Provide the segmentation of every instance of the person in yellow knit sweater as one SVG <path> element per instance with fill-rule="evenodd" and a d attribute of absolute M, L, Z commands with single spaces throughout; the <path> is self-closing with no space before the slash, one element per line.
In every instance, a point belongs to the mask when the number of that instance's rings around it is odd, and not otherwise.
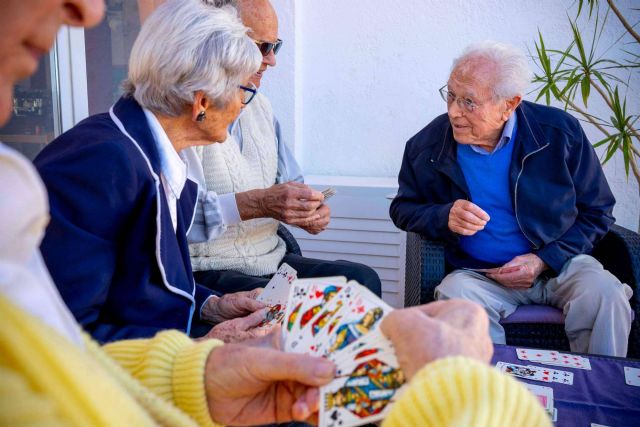
<path fill-rule="evenodd" d="M 18 153 L 0 144 L 0 369 L 0 425 L 131 426 L 161 425 L 176 426 L 230 424 L 245 425 L 296 420 L 313 420 L 318 409 L 318 387 L 332 380 L 335 366 L 326 360 L 278 351 L 276 333 L 259 341 L 225 345 L 219 340 L 193 341 L 179 331 L 163 331 L 152 338 L 114 342 L 101 348 L 83 333 L 62 301 L 44 265 L 38 250 L 48 219 L 46 192 L 32 165 Z M 382 323 L 383 332 L 392 340 L 403 369 L 411 383 L 387 419 L 384 426 L 548 426 L 550 422 L 531 394 L 521 385 L 486 365 L 492 352 L 487 330 L 487 317 L 475 304 L 453 300 L 394 312 Z M 8 120 L 11 110 L 13 84 L 34 72 L 38 57 L 49 49 L 61 24 L 89 26 L 98 23 L 105 9 L 101 0 L 4 0 L 0 17 L 0 127 Z"/>

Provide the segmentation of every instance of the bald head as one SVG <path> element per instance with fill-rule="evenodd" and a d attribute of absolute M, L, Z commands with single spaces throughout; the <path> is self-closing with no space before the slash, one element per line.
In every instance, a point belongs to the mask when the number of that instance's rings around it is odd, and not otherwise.
<path fill-rule="evenodd" d="M 276 42 L 278 39 L 278 23 L 277 16 L 274 9 L 268 0 L 236 0 L 237 5 L 243 24 L 250 28 L 249 36 L 257 42 Z M 267 67 L 276 65 L 276 57 L 272 50 L 268 55 L 264 56 L 260 69 L 256 72 L 250 81 L 258 87 L 260 86 L 262 76 Z"/>

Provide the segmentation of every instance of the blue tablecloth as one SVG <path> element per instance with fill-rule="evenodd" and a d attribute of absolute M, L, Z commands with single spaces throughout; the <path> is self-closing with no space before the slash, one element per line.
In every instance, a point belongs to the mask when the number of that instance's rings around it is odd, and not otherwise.
<path fill-rule="evenodd" d="M 614 427 L 640 426 L 640 387 L 627 385 L 625 381 L 624 366 L 640 368 L 640 361 L 591 355 L 583 355 L 589 358 L 592 370 L 575 369 L 541 364 L 533 362 L 518 360 L 516 353 L 516 347 L 501 345 L 494 345 L 495 351 L 492 361 L 494 365 L 499 361 L 553 368 L 574 373 L 574 385 L 567 385 L 553 382 L 549 383 L 518 378 L 521 381 L 544 386 L 552 387 L 554 391 L 554 404 L 558 412 L 556 425 L 561 427 L 568 426 L 583 426 L 588 427 L 593 423 Z"/>

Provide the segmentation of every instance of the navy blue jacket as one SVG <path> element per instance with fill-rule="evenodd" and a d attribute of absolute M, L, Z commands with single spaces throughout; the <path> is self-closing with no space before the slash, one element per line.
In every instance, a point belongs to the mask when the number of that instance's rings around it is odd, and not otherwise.
<path fill-rule="evenodd" d="M 605 235 L 613 221 L 612 210 L 615 202 L 595 152 L 577 120 L 562 110 L 524 101 L 516 110 L 518 128 L 509 173 L 513 209 L 522 232 L 531 243 L 533 250 L 554 272 L 559 272 L 566 261 L 576 255 L 590 252 L 595 242 Z M 438 117 L 407 142 L 399 177 L 399 190 L 390 207 L 391 218 L 400 229 L 421 234 L 427 238 L 446 242 L 446 260 L 455 267 L 475 267 L 480 266 L 463 253 L 458 244 L 459 237 L 448 229 L 448 215 L 454 201 L 458 199 L 472 200 L 462 171 L 456 160 L 456 145 L 448 117 L 445 113 Z"/>
<path fill-rule="evenodd" d="M 198 320 L 201 305 L 212 292 L 194 284 L 186 235 L 193 219 L 198 188 L 195 182 L 188 180 L 179 199 L 177 232 L 174 231 L 164 191 L 161 183 L 159 154 L 142 109 L 133 98 L 121 98 L 109 112 L 89 117 L 48 145 L 35 160 L 35 164 L 47 188 L 51 209 L 51 220 L 41 247 L 46 264 L 65 301 L 77 319 L 94 338 L 101 342 L 130 338 L 149 337 L 163 329 L 176 329 L 189 332 L 192 320 Z"/>

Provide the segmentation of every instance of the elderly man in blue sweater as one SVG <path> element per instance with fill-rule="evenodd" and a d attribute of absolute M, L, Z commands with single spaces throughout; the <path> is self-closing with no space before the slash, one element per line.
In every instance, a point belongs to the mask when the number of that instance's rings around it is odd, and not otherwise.
<path fill-rule="evenodd" d="M 390 208 L 391 217 L 399 228 L 446 242 L 446 260 L 454 269 L 435 290 L 437 299 L 461 298 L 474 301 L 484 306 L 490 318 L 490 333 L 494 342 L 505 343 L 505 332 L 498 321 L 514 312 L 519 305 L 533 303 L 554 305 L 564 311 L 566 330 L 572 351 L 625 356 L 632 318 L 629 302 L 632 292 L 589 254 L 595 243 L 605 235 L 613 221 L 612 210 L 615 202 L 597 157 L 577 120 L 563 111 L 521 100 L 531 77 L 526 58 L 519 50 L 505 44 L 485 42 L 468 48 L 454 63 L 448 82 L 439 92 L 447 104 L 448 114 L 439 116 L 407 142 L 399 178 L 399 191 Z"/>

